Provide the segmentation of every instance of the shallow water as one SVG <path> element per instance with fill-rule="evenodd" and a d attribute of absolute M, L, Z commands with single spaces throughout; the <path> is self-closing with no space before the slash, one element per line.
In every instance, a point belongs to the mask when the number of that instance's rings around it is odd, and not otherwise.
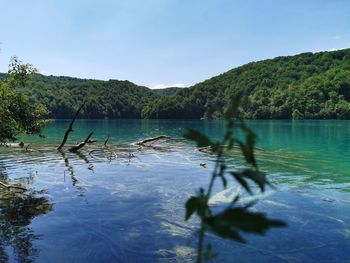
<path fill-rule="evenodd" d="M 196 245 L 196 221 L 184 222 L 184 202 L 198 187 L 207 185 L 213 163 L 213 156 L 197 151 L 192 144 L 180 139 L 187 127 L 195 128 L 218 140 L 223 133 L 225 125 L 223 121 L 111 120 L 80 120 L 76 122 L 75 129 L 70 138 L 70 143 L 79 142 L 94 129 L 93 139 L 102 145 L 108 133 L 110 152 L 96 151 L 89 153 L 92 149 L 98 149 L 97 144 L 89 146 L 78 155 L 68 152 L 64 155 L 52 149 L 59 143 L 70 121 L 61 120 L 53 123 L 44 130 L 45 138 L 25 137 L 20 139 L 30 144 L 29 150 L 0 148 L 0 172 L 2 181 L 9 183 L 21 183 L 31 190 L 29 195 L 10 198 L 4 194 L 0 199 L 1 219 L 0 258 L 6 262 L 191 262 L 194 258 L 194 249 Z M 288 228 L 272 230 L 264 237 L 247 235 L 248 245 L 241 245 L 209 236 L 220 255 L 216 262 L 350 262 L 350 163 L 350 121 L 249 121 L 248 125 L 256 131 L 259 139 L 257 155 L 261 169 L 268 172 L 270 181 L 278 188 L 268 190 L 254 208 L 268 213 L 272 217 L 286 220 Z M 176 139 L 153 145 L 157 147 L 140 149 L 128 143 L 160 134 L 166 134 Z M 233 183 L 227 191 L 221 192 L 218 184 L 212 203 L 222 203 L 239 190 Z M 239 152 L 235 151 L 230 160 L 231 166 L 242 166 L 241 158 L 236 157 Z M 207 169 L 200 166 L 201 162 L 207 163 Z M 135 155 L 129 158 L 129 153 Z"/>

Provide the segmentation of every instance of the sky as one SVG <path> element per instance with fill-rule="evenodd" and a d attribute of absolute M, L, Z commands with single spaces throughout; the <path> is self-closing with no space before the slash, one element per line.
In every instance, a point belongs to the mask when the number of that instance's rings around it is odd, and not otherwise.
<path fill-rule="evenodd" d="M 350 47 L 350 0 L 178 0 L 0 0 L 0 72 L 6 72 L 10 56 L 17 55 L 23 62 L 33 64 L 42 74 L 107 80 L 111 79 L 126 80 L 152 88 L 161 88 L 171 86 L 189 86 L 249 62 L 285 55 L 290 55 L 306 52 L 326 51 Z"/>

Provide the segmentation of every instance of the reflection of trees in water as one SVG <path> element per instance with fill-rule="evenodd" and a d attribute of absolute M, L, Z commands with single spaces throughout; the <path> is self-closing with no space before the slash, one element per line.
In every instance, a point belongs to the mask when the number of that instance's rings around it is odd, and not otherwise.
<path fill-rule="evenodd" d="M 0 262 L 7 262 L 9 258 L 7 254 L 8 248 L 11 248 L 15 257 L 18 262 L 32 262 L 38 254 L 39 252 L 31 243 L 40 237 L 36 236 L 29 226 L 33 218 L 39 215 L 46 214 L 52 210 L 53 206 L 46 198 L 40 195 L 44 194 L 44 191 L 28 191 L 24 193 L 21 191 L 11 191 L 4 189 L 0 189 Z M 0 166 L 0 177 L 2 181 L 8 179 L 3 167 Z"/>
<path fill-rule="evenodd" d="M 61 154 L 68 171 L 68 175 L 70 175 L 72 183 L 72 186 L 76 188 L 79 193 L 80 196 L 84 196 L 85 190 L 83 187 L 77 185 L 78 180 L 75 175 L 73 165 L 70 164 L 68 156 L 65 152 L 61 151 L 59 151 Z M 79 158 L 83 160 L 88 164 L 89 164 L 89 161 L 86 156 L 81 153 L 76 154 Z M 66 174 L 67 173 L 64 173 L 64 177 Z"/>

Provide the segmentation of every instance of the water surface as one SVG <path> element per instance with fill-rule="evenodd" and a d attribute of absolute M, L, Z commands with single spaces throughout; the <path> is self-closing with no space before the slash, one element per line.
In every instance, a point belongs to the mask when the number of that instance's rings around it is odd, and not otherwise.
<path fill-rule="evenodd" d="M 20 138 L 26 143 L 30 143 L 29 150 L 0 148 L 0 172 L 2 181 L 9 183 L 21 183 L 31 190 L 27 195 L 10 198 L 4 193 L 0 200 L 1 224 L 0 257 L 5 262 L 191 262 L 194 258 L 194 249 L 196 245 L 196 220 L 184 223 L 184 202 L 198 187 L 207 185 L 214 157 L 197 151 L 193 145 L 181 139 L 187 127 L 195 128 L 218 140 L 224 132 L 225 123 L 221 121 L 141 120 L 78 120 L 68 143 L 80 142 L 93 130 L 96 144 L 87 147 L 79 154 L 57 152 L 53 148 L 59 144 L 70 120 L 60 120 L 52 123 L 44 131 L 45 138 L 33 137 Z M 261 169 L 267 172 L 270 179 L 277 187 L 277 191 L 270 188 L 254 208 L 289 223 L 287 228 L 272 230 L 265 237 L 247 236 L 248 245 L 241 245 L 209 236 L 220 255 L 216 262 L 256 262 L 258 257 L 260 262 L 350 262 L 350 192 L 350 121 L 248 121 L 259 137 L 257 155 Z M 156 144 L 152 147 L 139 149 L 129 143 L 161 134 L 170 135 L 174 140 Z M 227 191 L 221 193 L 219 184 L 212 202 L 223 203 L 234 192 L 241 191 L 234 183 Z M 103 143 L 108 134 L 110 152 L 101 151 L 89 152 Z M 229 161 L 232 166 L 242 166 L 242 161 L 236 150 Z M 207 163 L 207 169 L 200 166 L 201 162 Z"/>

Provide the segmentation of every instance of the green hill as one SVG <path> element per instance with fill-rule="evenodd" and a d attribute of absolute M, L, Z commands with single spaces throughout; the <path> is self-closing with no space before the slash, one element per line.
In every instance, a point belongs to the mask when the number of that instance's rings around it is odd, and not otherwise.
<path fill-rule="evenodd" d="M 141 118 L 141 112 L 144 106 L 151 104 L 160 97 L 173 95 L 179 88 L 175 87 L 171 87 L 162 89 L 152 89 L 134 84 L 128 81 L 111 80 L 107 81 L 88 79 L 83 79 L 61 76 L 47 76 L 36 73 L 25 88 L 21 89 L 26 96 L 28 96 L 31 102 L 44 104 L 49 110 L 49 118 L 71 118 L 74 114 L 76 109 L 85 101 L 86 105 L 81 112 L 80 117 L 85 118 Z M 6 74 L 0 72 L 0 81 L 6 77 Z"/>
<path fill-rule="evenodd" d="M 169 88 L 157 89 L 152 89 L 153 92 L 160 96 L 170 96 L 176 93 L 177 90 L 182 89 L 178 87 L 167 87 Z"/>
<path fill-rule="evenodd" d="M 67 77 L 60 77 L 35 75 L 24 92 L 29 96 L 31 100 L 42 103 L 47 106 L 51 118 L 70 118 L 74 113 L 76 108 L 85 101 L 86 105 L 83 109 L 80 116 L 84 118 L 141 118 L 140 114 L 143 107 L 155 100 L 158 96 L 149 89 L 145 87 L 138 86 L 128 81 L 111 80 L 107 81 L 82 79 Z"/>
<path fill-rule="evenodd" d="M 272 59 L 250 63 L 234 69 L 193 86 L 188 89 L 178 89 L 174 95 L 160 98 L 154 103 L 143 108 L 142 116 L 146 118 L 220 118 L 222 109 L 226 104 L 231 93 L 240 94 L 242 101 L 241 114 L 243 118 L 256 119 L 350 119 L 350 48 L 331 52 L 305 53 L 293 56 L 279 57 Z"/>
<path fill-rule="evenodd" d="M 86 105 L 80 116 L 84 118 L 171 118 L 221 118 L 223 109 L 227 103 L 231 94 L 240 94 L 242 101 L 240 112 L 242 118 L 253 119 L 350 119 L 350 49 L 329 52 L 305 53 L 293 56 L 279 57 L 272 59 L 250 63 L 239 67 L 188 88 L 170 88 L 162 90 L 151 90 L 146 87 L 138 86 L 128 81 L 111 80 L 107 81 L 38 75 L 37 73 L 23 92 L 30 97 L 30 101 L 44 103 L 50 112 L 50 118 L 70 118 L 81 103 L 86 100 Z M 0 74 L 1 80 L 6 74 Z"/>

